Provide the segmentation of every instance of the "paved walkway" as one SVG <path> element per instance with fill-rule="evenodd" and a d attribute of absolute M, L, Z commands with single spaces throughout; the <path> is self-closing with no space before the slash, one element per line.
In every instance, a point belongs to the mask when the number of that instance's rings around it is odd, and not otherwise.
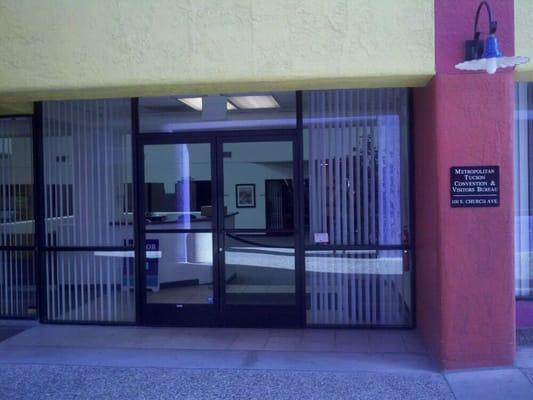
<path fill-rule="evenodd" d="M 431 360 L 415 331 L 318 330 L 232 329 L 118 327 L 38 325 L 17 334 L 12 328 L 0 327 L 0 339 L 8 336 L 7 329 L 14 335 L 0 343 L 0 399 L 72 399 L 77 398 L 130 399 L 342 399 L 533 399 L 533 347 L 526 343 L 518 349 L 516 367 L 508 368 L 460 371 L 442 373 Z"/>

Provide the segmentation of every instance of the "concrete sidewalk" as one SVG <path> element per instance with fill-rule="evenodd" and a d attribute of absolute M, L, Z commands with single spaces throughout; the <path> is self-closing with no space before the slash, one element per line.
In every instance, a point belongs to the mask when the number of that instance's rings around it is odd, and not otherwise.
<path fill-rule="evenodd" d="M 227 399 L 443 399 L 533 399 L 533 346 L 526 344 L 518 349 L 516 367 L 510 368 L 441 372 L 431 360 L 415 331 L 230 329 L 116 327 L 39 325 L 14 335 L 0 343 L 0 398 L 12 399 L 71 398 L 133 399 L 138 398 Z"/>

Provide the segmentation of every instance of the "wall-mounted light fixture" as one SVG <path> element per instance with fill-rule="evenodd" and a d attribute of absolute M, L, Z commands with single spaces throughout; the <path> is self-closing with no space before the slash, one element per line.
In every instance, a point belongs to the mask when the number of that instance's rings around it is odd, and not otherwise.
<path fill-rule="evenodd" d="M 478 6 L 475 18 L 474 33 L 474 39 L 465 41 L 465 61 L 456 65 L 455 68 L 461 70 L 471 70 L 469 71 L 484 70 L 490 74 L 494 74 L 498 68 L 511 67 L 529 62 L 529 58 L 522 56 L 512 56 L 506 57 L 502 55 L 499 49 L 497 39 L 495 35 L 497 28 L 497 21 L 493 21 L 490 6 L 486 1 L 482 1 Z M 478 21 L 481 9 L 484 5 L 486 9 L 489 21 L 489 33 L 484 43 L 480 38 L 481 33 L 478 29 Z"/>

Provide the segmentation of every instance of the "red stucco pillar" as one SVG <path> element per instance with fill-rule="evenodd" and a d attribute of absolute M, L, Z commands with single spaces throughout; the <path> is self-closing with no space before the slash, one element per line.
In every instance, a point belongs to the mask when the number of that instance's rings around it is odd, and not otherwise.
<path fill-rule="evenodd" d="M 436 34 L 436 75 L 425 88 L 416 89 L 414 99 L 415 127 L 414 137 L 416 254 L 417 275 L 416 280 L 417 322 L 422 335 L 444 368 L 460 368 L 511 364 L 514 358 L 515 342 L 513 239 L 513 167 L 512 158 L 513 78 L 512 71 L 505 71 L 490 75 L 483 73 L 467 73 L 456 71 L 453 66 L 462 60 L 464 40 L 472 36 L 473 20 L 479 0 L 435 0 Z M 491 208 L 450 208 L 450 168 L 454 166 L 477 166 L 496 165 L 500 167 L 500 206 Z M 499 24 L 498 34 L 501 50 L 506 54 L 514 53 L 513 0 L 508 0 L 492 1 L 492 10 Z M 481 18 L 485 32 L 486 15 Z"/>

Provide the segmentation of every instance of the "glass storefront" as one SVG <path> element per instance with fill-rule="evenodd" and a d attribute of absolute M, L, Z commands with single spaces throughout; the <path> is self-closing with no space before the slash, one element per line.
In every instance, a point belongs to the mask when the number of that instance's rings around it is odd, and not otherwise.
<path fill-rule="evenodd" d="M 35 240 L 33 165 L 32 122 L 31 117 L 17 117 L 15 118 L 0 118 L 0 317 L 34 317 L 37 313 L 37 304 L 34 248 Z"/>
<path fill-rule="evenodd" d="M 408 89 L 357 89 L 158 97 L 129 99 L 43 102 L 36 120 L 41 122 L 38 152 L 40 175 L 37 222 L 33 224 L 31 122 L 27 131 L 29 153 L 21 161 L 31 172 L 14 188 L 0 175 L 2 213 L 2 241 L 16 247 L 2 249 L 0 315 L 37 311 L 35 299 L 39 293 L 41 320 L 174 325 L 241 326 L 412 326 L 412 283 L 413 276 L 410 210 Z M 2 295 L 19 286 L 17 302 L 8 303 Z M 34 265 L 38 265 L 42 290 L 35 291 Z M 27 232 L 8 232 L 15 221 L 31 230 Z M 12 151 L 9 142 L 2 139 L 2 154 Z M 33 226 L 42 227 L 34 241 Z M 6 130 L 0 124 L 0 139 Z"/>
<path fill-rule="evenodd" d="M 326 325 L 405 325 L 410 323 L 412 316 L 410 248 L 408 149 L 408 92 L 403 89 L 360 89 L 352 90 L 309 91 L 303 93 L 304 175 L 306 203 L 305 214 L 307 324 Z"/>
<path fill-rule="evenodd" d="M 95 321 L 114 322 L 135 321 L 135 278 L 133 258 L 134 254 L 132 147 L 131 103 L 128 99 L 112 100 L 64 101 L 43 103 L 42 118 L 43 202 L 45 262 L 43 266 L 45 293 L 42 300 L 46 305 L 46 319 L 52 321 Z"/>
<path fill-rule="evenodd" d="M 533 157 L 533 85 L 529 83 L 517 83 L 515 88 L 514 133 L 514 175 L 515 227 L 515 293 L 517 297 L 533 297 L 533 259 L 532 255 L 533 245 L 533 186 L 532 179 Z"/>

